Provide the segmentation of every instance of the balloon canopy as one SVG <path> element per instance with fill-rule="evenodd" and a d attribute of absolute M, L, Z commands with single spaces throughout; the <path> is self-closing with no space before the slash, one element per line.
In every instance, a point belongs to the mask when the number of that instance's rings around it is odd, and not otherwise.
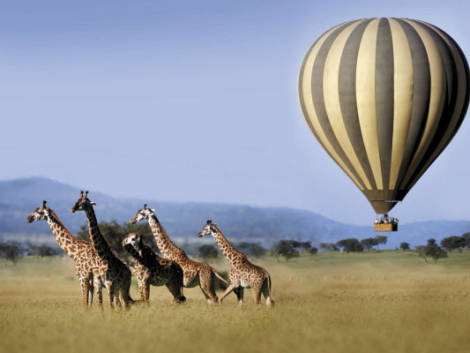
<path fill-rule="evenodd" d="M 357 20 L 341 24 L 324 33 L 309 49 L 301 66 L 298 85 L 300 105 L 305 119 L 313 134 L 325 150 L 369 200 L 376 213 L 386 213 L 404 197 L 452 139 L 463 121 L 469 101 L 469 68 L 463 53 L 454 40 L 442 30 L 430 24 L 417 20 L 394 18 L 374 18 Z"/>

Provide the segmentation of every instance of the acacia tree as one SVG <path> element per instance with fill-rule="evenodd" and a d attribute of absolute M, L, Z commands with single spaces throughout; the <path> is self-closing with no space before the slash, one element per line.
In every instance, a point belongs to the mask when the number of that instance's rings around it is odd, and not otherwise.
<path fill-rule="evenodd" d="M 464 239 L 465 243 L 465 247 L 470 247 L 470 232 L 465 232 L 467 233 L 464 233 L 460 236 Z"/>
<path fill-rule="evenodd" d="M 0 243 L 0 258 L 3 258 L 10 261 L 14 264 L 18 261 L 20 254 L 20 249 L 17 245 L 13 244 Z"/>
<path fill-rule="evenodd" d="M 50 246 L 46 244 L 42 244 L 38 245 L 31 245 L 27 252 L 28 255 L 33 255 L 42 257 L 46 257 L 55 256 L 60 254 L 60 250 L 58 247 L 54 246 Z"/>
<path fill-rule="evenodd" d="M 440 243 L 442 247 L 449 251 L 465 247 L 466 245 L 466 239 L 461 236 L 450 236 L 443 239 L 442 239 Z"/>
<path fill-rule="evenodd" d="M 207 244 L 206 244 L 198 247 L 198 256 L 204 259 L 213 259 L 218 257 L 218 252 L 215 246 Z"/>
<path fill-rule="evenodd" d="M 361 252 L 364 250 L 363 246 L 359 241 L 358 239 L 354 238 L 349 238 L 338 241 L 337 244 L 336 242 L 337 247 L 342 248 L 342 250 L 348 252 L 346 253 L 353 252 Z"/>
<path fill-rule="evenodd" d="M 365 238 L 360 241 L 361 245 L 365 248 L 364 249 L 368 251 L 373 248 L 373 247 L 378 245 L 379 243 L 377 238 Z"/>
<path fill-rule="evenodd" d="M 335 243 L 320 243 L 320 248 L 321 248 L 326 251 L 339 251 L 339 249 L 336 245 Z"/>
<path fill-rule="evenodd" d="M 448 256 L 446 251 L 440 247 L 439 246 L 434 238 L 429 238 L 426 246 L 423 246 L 417 247 L 418 253 L 421 257 L 423 257 L 426 263 L 427 263 L 427 258 L 429 257 L 433 259 L 436 263 L 440 258 L 444 258 Z"/>
<path fill-rule="evenodd" d="M 375 241 L 378 243 L 375 245 L 381 245 L 381 244 L 385 245 L 387 241 L 387 236 L 379 235 L 375 237 Z"/>
<path fill-rule="evenodd" d="M 400 244 L 400 249 L 404 250 L 403 251 L 411 249 L 410 248 L 410 244 L 407 242 L 403 242 L 401 243 Z"/>
<path fill-rule="evenodd" d="M 272 251 L 273 256 L 277 258 L 281 256 L 285 257 L 287 261 L 292 258 L 297 257 L 301 256 L 300 255 L 299 251 L 293 247 L 291 241 L 285 240 L 281 240 L 273 246 Z"/>
<path fill-rule="evenodd" d="M 260 243 L 243 242 L 239 242 L 241 243 L 236 244 L 236 248 L 245 253 L 248 255 L 255 257 L 261 257 L 265 255 L 267 251 Z"/>
<path fill-rule="evenodd" d="M 98 224 L 101 233 L 112 249 L 120 258 L 132 263 L 133 259 L 129 255 L 122 246 L 122 240 L 130 233 L 136 233 L 142 235 L 144 243 L 158 254 L 159 252 L 154 240 L 151 230 L 147 222 L 138 224 L 123 223 L 121 226 L 115 219 L 110 222 L 103 221 Z M 82 225 L 79 232 L 77 234 L 77 238 L 90 242 L 88 227 L 87 225 Z"/>

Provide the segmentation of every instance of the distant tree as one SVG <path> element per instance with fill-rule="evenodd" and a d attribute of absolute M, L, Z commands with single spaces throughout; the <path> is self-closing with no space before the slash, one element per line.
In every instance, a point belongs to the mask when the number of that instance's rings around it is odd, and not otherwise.
<path fill-rule="evenodd" d="M 256 257 L 260 257 L 264 256 L 267 252 L 267 250 L 259 243 L 243 242 L 239 242 L 241 243 L 235 244 L 235 245 L 237 249 L 241 251 L 250 256 Z"/>
<path fill-rule="evenodd" d="M 305 251 L 309 250 L 312 247 L 311 242 L 311 241 L 302 242 L 293 240 L 288 240 L 289 244 L 293 247 L 301 251 Z"/>
<path fill-rule="evenodd" d="M 287 261 L 292 258 L 297 257 L 301 256 L 300 255 L 299 251 L 295 248 L 293 247 L 291 241 L 287 240 L 281 240 L 275 244 L 272 249 L 272 252 L 273 256 L 277 257 L 277 258 L 281 256 L 285 257 Z"/>
<path fill-rule="evenodd" d="M 312 255 L 314 255 L 318 253 L 318 248 L 314 247 L 312 247 L 308 250 L 307 251 Z"/>
<path fill-rule="evenodd" d="M 381 245 L 381 244 L 385 245 L 387 242 L 387 236 L 385 236 L 379 235 L 375 237 L 375 239 L 377 243 L 376 245 Z"/>
<path fill-rule="evenodd" d="M 218 257 L 218 252 L 215 246 L 207 244 L 206 244 L 198 247 L 198 256 L 204 259 L 213 259 Z"/>
<path fill-rule="evenodd" d="M 79 232 L 77 232 L 76 237 L 81 240 L 83 240 L 89 242 L 90 240 L 88 229 L 88 226 L 86 225 L 81 225 L 80 228 Z"/>
<path fill-rule="evenodd" d="M 407 242 L 401 242 L 400 245 L 400 249 L 405 250 L 403 251 L 408 250 L 410 249 L 410 244 Z"/>
<path fill-rule="evenodd" d="M 467 233 L 464 233 L 460 236 L 464 239 L 465 243 L 465 247 L 470 247 L 470 232 L 465 232 Z"/>
<path fill-rule="evenodd" d="M 61 253 L 57 247 L 53 247 L 45 244 L 40 244 L 42 245 L 31 245 L 27 252 L 28 255 L 38 256 L 42 257 L 55 256 Z"/>
<path fill-rule="evenodd" d="M 440 258 L 444 258 L 448 256 L 446 251 L 440 247 L 439 246 L 434 238 L 429 238 L 426 246 L 421 246 L 417 247 L 417 249 L 419 256 L 423 257 L 426 263 L 428 257 L 432 258 L 436 263 Z"/>
<path fill-rule="evenodd" d="M 425 247 L 427 246 L 421 245 L 417 246 L 416 245 L 415 249 L 418 255 L 424 259 L 427 264 L 427 260 L 425 254 Z"/>
<path fill-rule="evenodd" d="M 0 243 L 0 258 L 3 258 L 15 264 L 18 260 L 20 255 L 20 249 L 17 245 L 13 244 Z"/>
<path fill-rule="evenodd" d="M 98 224 L 101 233 L 106 240 L 113 251 L 119 255 L 119 257 L 126 259 L 129 257 L 128 253 L 123 250 L 122 245 L 122 240 L 130 233 L 136 233 L 142 235 L 145 243 L 158 253 L 158 249 L 154 245 L 152 232 L 147 222 L 136 224 L 125 223 L 120 225 L 117 221 L 113 220 L 110 222 L 103 221 Z M 90 242 L 88 227 L 87 225 L 82 225 L 79 232 L 77 234 L 77 238 Z"/>
<path fill-rule="evenodd" d="M 339 241 L 335 244 L 340 248 L 344 251 L 348 252 L 362 252 L 364 249 L 362 245 L 357 238 L 348 238 Z"/>
<path fill-rule="evenodd" d="M 320 248 L 326 251 L 339 251 L 339 249 L 336 245 L 335 243 L 320 243 Z"/>
<path fill-rule="evenodd" d="M 460 236 L 450 236 L 443 239 L 442 239 L 440 243 L 442 247 L 449 251 L 465 247 L 466 245 L 466 239 Z"/>
<path fill-rule="evenodd" d="M 366 239 L 362 239 L 360 242 L 364 249 L 365 249 L 368 251 L 379 244 L 377 238 L 364 238 Z"/>
<path fill-rule="evenodd" d="M 311 241 L 308 241 L 304 242 L 293 240 L 287 240 L 288 244 L 299 252 L 308 253 L 312 255 L 316 254 L 318 251 L 318 249 L 313 247 L 312 248 Z"/>

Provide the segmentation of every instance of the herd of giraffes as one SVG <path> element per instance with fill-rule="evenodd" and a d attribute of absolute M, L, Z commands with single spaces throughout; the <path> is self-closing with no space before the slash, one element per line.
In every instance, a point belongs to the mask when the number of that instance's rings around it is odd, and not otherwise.
<path fill-rule="evenodd" d="M 244 288 L 252 288 L 255 302 L 258 306 L 262 294 L 268 306 L 273 306 L 274 302 L 271 295 L 271 277 L 265 269 L 250 262 L 245 254 L 236 249 L 225 237 L 216 224 L 208 220 L 197 237 L 209 235 L 213 236 L 217 244 L 231 266 L 228 282 L 215 271 L 210 265 L 190 259 L 183 250 L 173 243 L 159 221 L 154 210 L 144 205 L 129 222 L 134 223 L 147 219 L 162 258 L 149 247 L 144 244 L 140 234 L 130 233 L 122 242 L 122 246 L 135 260 L 135 264 L 129 265 L 120 260 L 113 252 L 111 247 L 101 233 L 94 210 L 95 203 L 89 200 L 88 193 L 82 191 L 78 200 L 71 209 L 72 213 L 85 211 L 91 243 L 79 239 L 70 233 L 53 210 L 48 207 L 45 201 L 27 217 L 27 222 L 46 220 L 57 242 L 64 252 L 73 259 L 77 276 L 80 282 L 84 307 L 92 307 L 95 288 L 97 293 L 99 306 L 103 306 L 103 286 L 108 291 L 110 306 L 127 307 L 135 301 L 130 296 L 131 278 L 133 273 L 136 278 L 140 295 L 140 302 L 149 303 L 150 285 L 159 286 L 165 285 L 173 297 L 173 302 L 182 303 L 186 301 L 182 287 L 189 288 L 199 286 L 208 303 L 221 303 L 223 299 L 233 291 L 237 297 L 239 304 L 243 302 Z M 225 282 L 227 288 L 219 299 L 215 291 L 215 279 Z"/>

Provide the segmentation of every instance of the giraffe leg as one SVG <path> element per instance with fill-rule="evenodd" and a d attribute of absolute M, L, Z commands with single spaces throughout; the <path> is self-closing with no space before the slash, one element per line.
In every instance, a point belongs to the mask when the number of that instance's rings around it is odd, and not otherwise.
<path fill-rule="evenodd" d="M 97 289 L 98 300 L 98 304 L 101 309 L 103 308 L 103 298 L 102 291 L 103 285 L 101 279 L 98 277 L 96 277 L 94 281 L 96 289 Z"/>
<path fill-rule="evenodd" d="M 257 304 L 257 307 L 260 303 L 261 293 L 261 287 L 259 286 L 255 286 L 257 287 L 253 287 L 253 294 L 256 306 Z"/>
<path fill-rule="evenodd" d="M 82 300 L 82 306 L 83 308 L 87 308 L 88 303 L 88 299 L 89 293 L 88 294 L 89 288 L 89 284 L 88 279 L 85 279 L 83 278 L 79 281 L 81 282 Z"/>
<path fill-rule="evenodd" d="M 108 281 L 106 286 L 108 291 L 110 305 L 111 309 L 114 309 L 114 302 L 115 290 L 115 286 L 113 282 Z"/>
<path fill-rule="evenodd" d="M 126 276 L 120 286 L 118 290 L 119 290 L 119 294 L 120 304 L 125 307 L 124 308 L 128 309 L 129 307 L 129 294 L 131 283 L 131 275 L 129 271 L 129 276 Z M 147 282 L 146 286 L 149 286 L 148 280 Z M 148 287 L 146 290 L 149 291 Z M 145 296 L 148 297 L 147 293 Z"/>
<path fill-rule="evenodd" d="M 140 300 L 142 303 L 145 302 L 144 284 L 144 282 L 143 278 L 138 277 L 137 280 L 138 288 L 140 296 Z"/>
<path fill-rule="evenodd" d="M 101 309 L 103 308 L 103 298 L 102 287 L 98 288 L 100 289 L 97 289 L 98 300 L 98 304 Z"/>
<path fill-rule="evenodd" d="M 201 271 L 199 274 L 200 287 L 206 297 L 207 301 L 210 303 L 218 303 L 218 298 L 215 291 L 215 277 L 212 272 L 213 271 Z"/>
<path fill-rule="evenodd" d="M 210 297 L 209 296 L 205 291 L 202 286 L 200 287 L 202 292 L 205 297 L 206 301 L 209 303 L 211 303 Z"/>
<path fill-rule="evenodd" d="M 91 273 L 88 283 L 89 283 L 88 294 L 89 292 L 88 299 L 88 305 L 91 309 L 93 303 L 94 289 L 93 276 Z"/>
<path fill-rule="evenodd" d="M 237 297 L 239 305 L 241 305 L 243 304 L 244 292 L 244 288 L 240 286 L 237 288 L 236 288 L 233 290 Z"/>
<path fill-rule="evenodd" d="M 221 296 L 219 300 L 219 303 L 221 303 L 226 296 L 230 294 L 233 290 L 237 288 L 239 286 L 236 286 L 232 284 L 230 284 L 225 291 Z"/>
<path fill-rule="evenodd" d="M 120 288 L 117 286 L 116 285 L 114 292 L 114 300 L 115 304 L 119 307 L 120 310 L 122 307 L 122 301 L 121 297 Z"/>
<path fill-rule="evenodd" d="M 144 301 L 145 303 L 149 303 L 150 289 L 150 280 L 151 279 L 147 278 L 144 283 Z"/>
<path fill-rule="evenodd" d="M 267 306 L 274 306 L 274 301 L 271 296 L 271 282 L 270 278 L 267 278 L 263 283 L 262 289 L 262 293 L 263 295 Z"/>
<path fill-rule="evenodd" d="M 166 284 L 166 286 L 172 295 L 173 297 L 173 302 L 178 303 L 182 303 L 186 301 L 186 299 L 183 294 L 182 289 L 182 282 L 179 280 L 172 280 Z"/>
<path fill-rule="evenodd" d="M 94 292 L 94 288 L 92 284 L 90 284 L 89 289 L 88 305 L 91 309 L 93 302 Z"/>

